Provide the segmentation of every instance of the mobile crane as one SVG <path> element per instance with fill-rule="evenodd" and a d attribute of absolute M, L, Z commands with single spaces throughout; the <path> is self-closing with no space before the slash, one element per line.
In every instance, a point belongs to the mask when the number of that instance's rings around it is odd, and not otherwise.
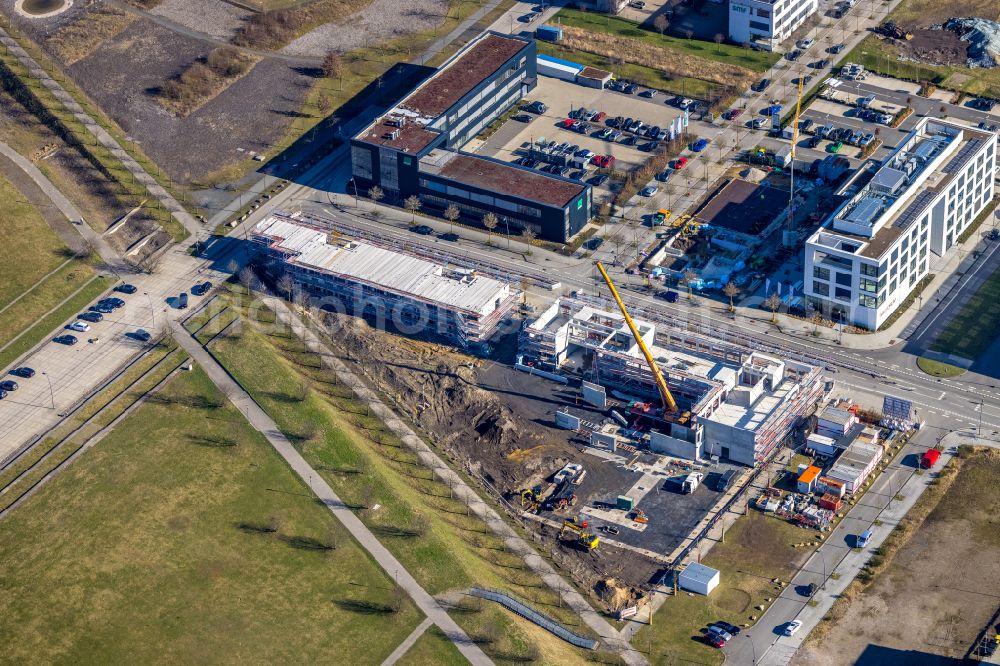
<path fill-rule="evenodd" d="M 678 406 L 668 387 L 666 382 L 650 351 L 641 336 L 626 308 L 611 279 L 600 261 L 596 263 L 599 271 L 610 291 L 622 314 L 653 375 L 663 404 L 664 414 L 676 414 L 679 410 Z"/>

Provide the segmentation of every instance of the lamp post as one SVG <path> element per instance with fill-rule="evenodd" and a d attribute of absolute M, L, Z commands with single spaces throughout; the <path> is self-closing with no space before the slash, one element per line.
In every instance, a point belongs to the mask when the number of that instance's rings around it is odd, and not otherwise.
<path fill-rule="evenodd" d="M 53 388 L 51 382 L 51 380 L 47 373 L 43 371 L 41 374 L 46 377 L 48 385 L 50 392 L 50 408 L 54 410 L 55 409 Z"/>
<path fill-rule="evenodd" d="M 154 330 L 156 329 L 155 310 L 153 306 L 150 294 L 147 292 L 143 292 L 147 297 L 148 302 L 151 313 L 152 322 L 152 326 Z"/>

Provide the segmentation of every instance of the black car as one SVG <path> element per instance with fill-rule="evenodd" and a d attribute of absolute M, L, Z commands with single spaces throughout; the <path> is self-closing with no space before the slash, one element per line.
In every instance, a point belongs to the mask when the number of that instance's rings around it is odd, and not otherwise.
<path fill-rule="evenodd" d="M 147 331 L 143 329 L 138 329 L 138 330 L 130 334 L 133 338 L 142 342 L 148 342 L 151 338 L 151 334 Z"/>
<path fill-rule="evenodd" d="M 99 300 L 97 305 L 106 304 L 115 309 L 122 307 L 126 303 L 121 299 L 113 297 L 107 297 Z"/>
<path fill-rule="evenodd" d="M 452 232 L 448 232 L 439 235 L 439 239 L 447 241 L 452 242 L 458 241 L 460 237 L 457 233 Z"/>
<path fill-rule="evenodd" d="M 198 296 L 204 295 L 206 293 L 211 290 L 212 286 L 211 282 L 206 281 L 206 282 L 194 285 L 191 290 L 191 294 Z"/>
<path fill-rule="evenodd" d="M 18 388 L 18 383 L 12 380 L 6 380 L 1 382 L 0 383 L 0 390 L 8 392 L 11 391 L 16 391 Z"/>
<path fill-rule="evenodd" d="M 622 139 L 621 144 L 630 146 L 635 144 L 637 139 L 632 135 L 627 135 Z"/>
<path fill-rule="evenodd" d="M 829 65 L 829 59 L 821 59 L 811 63 L 810 67 L 817 70 L 824 69 Z"/>
<path fill-rule="evenodd" d="M 89 322 L 95 323 L 99 322 L 103 320 L 103 316 L 101 313 L 94 311 L 88 311 L 78 315 L 78 319 Z"/>
<path fill-rule="evenodd" d="M 20 367 L 10 371 L 13 375 L 24 378 L 31 378 L 35 375 L 35 371 L 29 367 Z"/>
<path fill-rule="evenodd" d="M 785 58 L 790 61 L 795 61 L 802 55 L 802 51 L 798 49 L 787 52 Z"/>
<path fill-rule="evenodd" d="M 182 292 L 179 296 L 177 305 L 178 309 L 186 309 L 188 306 L 188 295 L 186 292 Z"/>
<path fill-rule="evenodd" d="M 845 48 L 845 44 L 839 43 L 827 49 L 830 54 L 838 54 L 842 52 Z"/>
<path fill-rule="evenodd" d="M 769 86 L 771 82 L 768 78 L 764 78 L 755 84 L 751 87 L 753 91 L 757 92 L 761 92 L 765 90 Z"/>
<path fill-rule="evenodd" d="M 99 304 L 90 307 L 89 309 L 92 311 L 104 314 L 109 314 L 113 312 L 115 308 L 107 303 L 97 303 Z"/>
<path fill-rule="evenodd" d="M 433 234 L 434 230 L 433 228 L 427 225 L 420 225 L 410 228 L 412 232 L 422 235 L 428 235 Z"/>
<path fill-rule="evenodd" d="M 606 174 L 600 174 L 592 178 L 589 182 L 592 186 L 601 186 L 609 180 L 609 176 Z"/>
<path fill-rule="evenodd" d="M 127 284 L 122 284 L 115 287 L 114 291 L 126 294 L 132 294 L 136 293 L 137 289 L 135 286 L 125 283 Z"/>
<path fill-rule="evenodd" d="M 820 144 L 821 140 L 819 136 L 813 135 L 808 140 L 806 144 L 808 148 L 815 148 Z"/>
<path fill-rule="evenodd" d="M 716 628 L 720 629 L 734 636 L 738 636 L 741 632 L 741 628 L 727 622 L 722 621 L 718 621 L 709 626 L 709 629 Z"/>
<path fill-rule="evenodd" d="M 79 341 L 74 335 L 66 335 L 58 336 L 52 340 L 57 343 L 69 346 L 75 345 Z"/>
<path fill-rule="evenodd" d="M 532 120 L 532 116 L 525 114 L 518 114 L 512 117 L 516 121 L 526 123 L 530 122 Z"/>
<path fill-rule="evenodd" d="M 0 389 L 0 399 L 3 399 L 7 397 L 7 392 Z"/>
<path fill-rule="evenodd" d="M 813 120 L 809 118 L 804 118 L 800 123 L 800 130 L 805 131 L 809 129 L 813 124 Z"/>
<path fill-rule="evenodd" d="M 539 101 L 534 101 L 526 106 L 525 109 L 526 111 L 537 114 L 544 114 L 547 110 L 547 106 L 543 103 Z"/>

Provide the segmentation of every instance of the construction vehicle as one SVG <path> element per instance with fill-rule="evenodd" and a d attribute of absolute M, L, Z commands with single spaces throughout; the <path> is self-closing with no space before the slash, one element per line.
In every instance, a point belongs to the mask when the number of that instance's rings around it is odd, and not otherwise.
<path fill-rule="evenodd" d="M 653 215 L 652 222 L 653 226 L 658 226 L 663 224 L 671 217 L 672 213 L 670 210 L 665 209 L 661 209 Z"/>
<path fill-rule="evenodd" d="M 627 310 L 610 277 L 600 261 L 597 261 L 597 267 L 608 287 L 624 318 L 626 323 L 642 353 L 652 373 L 663 404 L 664 414 L 676 414 L 679 410 L 678 406 L 668 387 L 665 379 Z"/>
<path fill-rule="evenodd" d="M 545 505 L 553 511 L 557 512 L 576 505 L 578 498 L 574 491 L 575 487 L 568 479 L 559 484 L 559 485 L 554 493 L 545 501 Z"/>
<path fill-rule="evenodd" d="M 914 35 L 910 32 L 905 30 L 894 21 L 887 21 L 877 28 L 877 32 L 885 36 L 893 39 L 910 41 Z"/>
<path fill-rule="evenodd" d="M 573 534 L 576 545 L 586 550 L 593 550 L 599 545 L 599 537 L 597 537 L 589 530 L 589 526 L 587 522 L 575 517 L 565 519 L 559 533 L 559 538 L 562 539 L 568 530 Z"/>
<path fill-rule="evenodd" d="M 647 524 L 649 521 L 647 516 L 643 510 L 639 509 L 635 509 L 629 516 L 634 522 L 642 524 Z"/>

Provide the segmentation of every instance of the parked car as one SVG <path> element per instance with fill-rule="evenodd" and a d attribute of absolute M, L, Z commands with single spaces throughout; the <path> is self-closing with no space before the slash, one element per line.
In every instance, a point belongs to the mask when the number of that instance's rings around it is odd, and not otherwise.
<path fill-rule="evenodd" d="M 630 135 L 625 135 L 622 139 L 620 143 L 623 145 L 630 146 L 635 144 L 636 140 L 634 136 Z"/>
<path fill-rule="evenodd" d="M 674 303 L 678 301 L 679 296 L 678 292 L 672 290 L 668 290 L 661 293 L 661 297 L 669 303 Z"/>
<path fill-rule="evenodd" d="M 783 635 L 789 637 L 794 635 L 802 626 L 802 622 L 798 620 L 793 620 L 786 625 L 783 631 Z"/>
<path fill-rule="evenodd" d="M 655 186 L 647 186 L 641 190 L 639 194 L 644 197 L 649 197 L 653 196 L 658 192 L 658 188 Z"/>
<path fill-rule="evenodd" d="M 807 75 L 799 77 L 793 80 L 794 85 L 798 85 L 801 81 L 801 85 L 805 86 L 809 84 L 813 78 L 811 75 Z"/>
<path fill-rule="evenodd" d="M 12 380 L 6 380 L 1 382 L 0 383 L 0 390 L 6 392 L 15 391 L 18 389 L 18 385 L 16 381 Z"/>
<path fill-rule="evenodd" d="M 708 627 L 707 633 L 716 635 L 720 637 L 727 642 L 733 639 L 733 635 L 726 631 L 714 625 Z"/>
<path fill-rule="evenodd" d="M 634 94 L 636 93 L 638 89 L 638 85 L 634 84 L 629 84 L 623 91 L 624 93 L 629 94 Z"/>
<path fill-rule="evenodd" d="M 89 322 L 93 323 L 97 323 L 103 320 L 103 316 L 101 313 L 94 311 L 88 311 L 78 315 L 78 319 Z"/>
<path fill-rule="evenodd" d="M 191 293 L 197 296 L 201 296 L 210 291 L 212 287 L 212 283 L 208 281 L 201 283 L 192 286 Z"/>
<path fill-rule="evenodd" d="M 840 54 L 845 48 L 845 43 L 839 43 L 832 46 L 827 51 L 832 54 Z"/>
<path fill-rule="evenodd" d="M 537 18 L 539 14 L 535 12 L 530 12 L 519 17 L 517 21 L 524 23 L 531 23 Z"/>
<path fill-rule="evenodd" d="M 827 148 L 827 152 L 834 154 L 839 153 L 843 146 L 843 144 L 841 141 L 837 141 L 831 144 Z"/>
<path fill-rule="evenodd" d="M 630 7 L 638 9 L 644 9 L 646 5 L 645 0 L 632 0 L 629 4 Z"/>
<path fill-rule="evenodd" d="M 800 121 L 799 127 L 801 131 L 806 131 L 810 129 L 815 122 L 810 118 L 806 118 Z"/>
<path fill-rule="evenodd" d="M 871 539 L 873 534 L 872 529 L 867 529 L 855 537 L 855 547 L 861 549 L 866 548 Z"/>
<path fill-rule="evenodd" d="M 726 640 L 717 634 L 710 632 L 706 632 L 703 637 L 705 642 L 709 645 L 713 647 L 721 649 L 726 645 Z"/>
<path fill-rule="evenodd" d="M 105 304 L 109 305 L 113 308 L 116 309 L 124 306 L 125 302 L 124 300 L 114 297 L 107 297 L 99 300 L 97 304 Z"/>
<path fill-rule="evenodd" d="M 761 92 L 765 90 L 770 85 L 771 81 L 767 78 L 763 78 L 752 86 L 751 85 L 751 89 L 756 92 Z"/>
<path fill-rule="evenodd" d="M 130 284 L 124 283 L 115 287 L 114 286 L 114 291 L 126 294 L 133 294 L 137 292 L 137 288 Z"/>
<path fill-rule="evenodd" d="M 808 140 L 805 145 L 809 148 L 816 148 L 820 144 L 821 140 L 819 136 L 813 134 Z"/>
<path fill-rule="evenodd" d="M 113 312 L 115 308 L 109 304 L 105 303 L 99 303 L 89 308 L 92 311 L 97 312 L 103 314 L 109 314 Z"/>
<path fill-rule="evenodd" d="M 525 113 L 521 113 L 514 116 L 513 117 L 514 120 L 519 122 L 526 123 L 530 122 L 533 119 L 531 115 Z"/>
<path fill-rule="evenodd" d="M 761 118 L 759 117 L 752 120 L 751 125 L 752 129 L 759 129 L 765 125 L 769 121 L 765 118 Z"/>
<path fill-rule="evenodd" d="M 29 367 L 23 366 L 15 369 L 11 371 L 13 375 L 24 378 L 32 378 L 35 374 L 35 370 Z"/>
<path fill-rule="evenodd" d="M 90 325 L 85 322 L 81 321 L 75 321 L 67 326 L 68 329 L 79 332 L 88 332 L 90 329 Z"/>
<path fill-rule="evenodd" d="M 744 109 L 738 108 L 734 108 L 725 112 L 724 116 L 727 120 L 731 120 L 735 119 L 741 115 Z"/>
<path fill-rule="evenodd" d="M 786 53 L 786 59 L 790 61 L 795 61 L 802 55 L 802 51 L 798 49 L 794 49 Z"/>
<path fill-rule="evenodd" d="M 704 150 L 707 146 L 709 142 L 706 138 L 700 138 L 691 145 L 691 150 L 695 152 L 700 152 Z"/>
<path fill-rule="evenodd" d="M 738 636 L 741 632 L 741 628 L 735 625 L 722 621 L 718 621 L 714 623 L 708 628 L 717 627 L 733 636 Z"/>
<path fill-rule="evenodd" d="M 604 532 L 611 535 L 616 535 L 620 533 L 620 531 L 618 527 L 610 525 L 602 525 L 600 529 Z"/>
<path fill-rule="evenodd" d="M 678 157 L 673 161 L 672 166 L 674 170 L 680 170 L 689 162 L 688 158 L 684 157 Z"/>
<path fill-rule="evenodd" d="M 654 89 L 648 89 L 641 92 L 639 96 L 645 97 L 651 99 L 655 98 L 658 94 L 658 91 Z"/>
<path fill-rule="evenodd" d="M 0 390 L 0 399 L 3 399 L 7 397 L 7 392 L 1 389 Z"/>
<path fill-rule="evenodd" d="M 592 186 L 601 186 L 609 180 L 609 176 L 606 174 L 600 174 L 595 176 L 589 181 Z"/>
<path fill-rule="evenodd" d="M 815 44 L 815 40 L 810 38 L 799 40 L 796 44 L 798 48 L 805 50 L 811 48 Z"/>
<path fill-rule="evenodd" d="M 53 341 L 57 343 L 69 346 L 75 345 L 79 341 L 76 337 L 72 335 L 67 334 L 65 335 L 61 335 L 54 338 Z"/>
<path fill-rule="evenodd" d="M 540 101 L 533 101 L 523 108 L 527 111 L 536 114 L 544 114 L 548 109 L 546 105 Z"/>
<path fill-rule="evenodd" d="M 188 306 L 188 294 L 185 292 L 183 292 L 179 295 L 177 308 L 181 309 L 186 309 Z"/>
<path fill-rule="evenodd" d="M 142 342 L 147 342 L 152 338 L 151 334 L 147 331 L 143 329 L 139 329 L 131 334 L 131 337 Z"/>

